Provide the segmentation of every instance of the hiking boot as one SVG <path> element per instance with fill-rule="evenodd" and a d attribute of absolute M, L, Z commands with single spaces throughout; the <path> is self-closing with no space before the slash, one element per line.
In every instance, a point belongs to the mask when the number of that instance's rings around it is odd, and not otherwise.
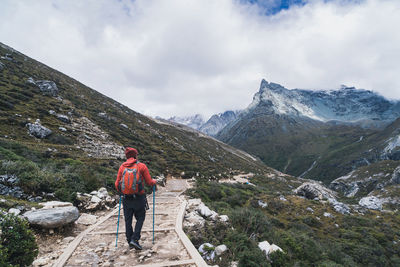
<path fill-rule="evenodd" d="M 129 246 L 131 249 L 134 248 L 137 250 L 142 250 L 142 246 L 140 245 L 138 240 L 132 240 L 129 242 Z"/>

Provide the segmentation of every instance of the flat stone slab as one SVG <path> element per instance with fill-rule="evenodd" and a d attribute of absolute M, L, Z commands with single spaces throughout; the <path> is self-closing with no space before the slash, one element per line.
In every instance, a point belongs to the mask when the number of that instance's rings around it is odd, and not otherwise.
<path fill-rule="evenodd" d="M 33 211 L 28 211 L 23 215 L 28 221 L 31 225 L 35 225 L 43 228 L 52 229 L 57 228 L 76 221 L 79 217 L 79 212 L 77 208 L 73 206 L 69 206 L 65 207 L 60 207 L 49 209 L 41 209 Z"/>

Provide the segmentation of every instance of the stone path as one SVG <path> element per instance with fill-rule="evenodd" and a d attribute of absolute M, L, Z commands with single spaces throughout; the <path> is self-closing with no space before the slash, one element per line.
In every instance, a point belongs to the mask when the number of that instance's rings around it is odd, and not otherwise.
<path fill-rule="evenodd" d="M 160 187 L 156 193 L 155 210 L 155 231 L 154 235 L 155 241 L 153 245 L 152 241 L 153 235 L 152 229 L 153 219 L 153 196 L 149 194 L 148 199 L 150 210 L 147 211 L 146 218 L 142 231 L 141 243 L 143 251 L 130 250 L 125 237 L 125 226 L 122 209 L 120 218 L 118 242 L 118 247 L 116 247 L 116 235 L 118 212 L 118 207 L 105 216 L 99 219 L 98 222 L 87 229 L 75 238 L 65 250 L 58 260 L 53 266 L 139 266 L 143 267 L 152 266 L 207 266 L 196 249 L 184 233 L 182 229 L 182 223 L 186 205 L 186 202 L 181 195 L 188 186 L 186 180 L 178 179 L 169 179 L 165 188 Z"/>

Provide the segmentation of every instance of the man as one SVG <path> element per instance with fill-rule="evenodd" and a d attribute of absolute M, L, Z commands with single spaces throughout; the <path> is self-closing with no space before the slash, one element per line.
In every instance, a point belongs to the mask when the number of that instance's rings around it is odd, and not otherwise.
<path fill-rule="evenodd" d="M 138 150 L 128 147 L 125 150 L 127 161 L 120 166 L 115 184 L 116 189 L 123 195 L 123 210 L 125 219 L 126 233 L 126 237 L 130 248 L 134 248 L 137 250 L 143 250 L 139 243 L 141 230 L 145 219 L 147 201 L 144 189 L 143 179 L 148 186 L 156 186 L 156 180 L 152 179 L 149 173 L 149 171 L 146 165 L 137 161 Z M 134 232 L 132 228 L 132 220 L 134 214 L 136 221 Z"/>

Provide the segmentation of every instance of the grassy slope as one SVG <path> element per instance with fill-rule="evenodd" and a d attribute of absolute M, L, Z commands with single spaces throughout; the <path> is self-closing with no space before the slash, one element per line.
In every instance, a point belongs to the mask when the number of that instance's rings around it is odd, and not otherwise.
<path fill-rule="evenodd" d="M 55 172 L 66 181 L 63 185 L 87 191 L 98 185 L 111 185 L 121 159 L 111 158 L 94 159 L 77 146 L 81 132 L 71 130 L 70 125 L 59 120 L 53 115 L 49 115 L 49 109 L 70 116 L 74 121 L 85 116 L 107 133 L 116 144 L 124 146 L 132 146 L 138 148 L 141 161 L 147 164 L 152 174 L 179 175 L 186 177 L 194 176 L 212 178 L 220 175 L 227 176 L 238 170 L 246 172 L 267 173 L 273 171 L 262 163 L 243 156 L 238 156 L 230 152 L 235 150 L 218 141 L 181 128 L 165 124 L 160 124 L 149 118 L 133 111 L 117 102 L 65 75 L 17 52 L 12 52 L 4 46 L 0 46 L 0 55 L 12 54 L 13 61 L 2 59 L 5 68 L 1 71 L 0 82 L 0 142 L 2 149 L 0 160 L 12 160 L 10 155 L 15 154 L 16 166 L 6 167 L 3 163 L 2 172 L 11 173 L 13 170 L 23 177 L 22 182 L 25 189 L 32 191 L 39 190 L 50 191 L 55 188 L 56 181 Z M 40 140 L 27 134 L 26 123 L 40 119 L 43 126 L 50 128 L 54 133 L 47 138 Z M 36 80 L 53 80 L 59 89 L 59 95 L 62 99 L 43 94 L 37 86 L 27 83 L 29 76 Z M 26 171 L 20 169 L 23 160 L 27 160 L 29 166 Z M 48 189 L 41 180 L 45 178 L 50 180 Z M 70 162 L 74 163 L 74 171 L 69 170 Z M 60 131 L 59 126 L 67 128 L 66 132 Z M 93 175 L 97 175 L 98 179 L 91 181 Z M 106 117 L 99 116 L 99 113 L 107 113 Z M 120 125 L 124 123 L 129 130 Z M 30 178 L 37 182 L 28 182 Z"/>

